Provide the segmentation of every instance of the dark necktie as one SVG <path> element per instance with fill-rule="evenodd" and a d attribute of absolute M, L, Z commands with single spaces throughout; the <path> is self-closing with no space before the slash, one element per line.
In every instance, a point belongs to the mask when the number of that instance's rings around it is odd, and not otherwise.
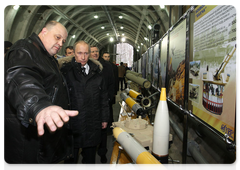
<path fill-rule="evenodd" d="M 85 71 L 85 67 L 82 67 L 82 73 L 85 77 L 87 75 Z"/>

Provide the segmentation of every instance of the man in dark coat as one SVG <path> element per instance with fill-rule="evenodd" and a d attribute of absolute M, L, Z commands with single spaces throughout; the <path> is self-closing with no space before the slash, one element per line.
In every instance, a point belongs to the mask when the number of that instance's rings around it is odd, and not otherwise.
<path fill-rule="evenodd" d="M 65 56 L 68 57 L 69 56 L 73 56 L 74 54 L 73 46 L 67 46 L 65 49 Z"/>
<path fill-rule="evenodd" d="M 103 66 L 103 76 L 105 80 L 106 84 L 106 87 L 108 91 L 108 98 L 110 108 L 114 99 L 115 94 L 114 89 L 115 91 L 115 86 L 114 79 L 113 70 L 109 62 L 105 61 L 102 57 L 99 57 L 99 51 L 98 47 L 94 46 L 91 46 L 91 55 L 90 57 L 100 62 Z M 98 149 L 98 154 L 101 158 L 101 162 L 104 163 L 108 162 L 107 161 L 106 155 L 107 151 L 107 129 L 103 129 L 102 131 L 101 142 Z M 108 121 L 110 124 L 111 127 L 113 117 L 112 112 L 110 112 L 110 118 Z M 110 128 L 109 129 L 110 131 Z"/>
<path fill-rule="evenodd" d="M 102 58 L 106 61 L 107 61 L 108 64 L 109 62 L 111 66 L 113 71 L 114 79 L 114 95 L 118 95 L 117 94 L 118 90 L 119 90 L 119 86 L 118 73 L 118 68 L 114 63 L 110 62 L 110 54 L 108 52 L 104 52 L 102 56 Z M 114 99 L 111 104 L 115 104 L 115 96 L 114 97 Z"/>
<path fill-rule="evenodd" d="M 90 51 L 90 45 L 83 41 L 78 41 L 80 42 L 75 43 L 74 48 L 75 58 L 73 58 L 71 62 L 64 65 L 61 70 L 66 79 L 68 86 L 70 95 L 71 103 L 71 108 L 79 111 L 78 116 L 71 118 L 70 121 L 73 131 L 75 152 L 74 155 L 74 163 L 77 163 L 78 157 L 79 148 L 82 148 L 83 163 L 94 164 L 97 145 L 100 143 L 101 134 L 101 130 L 107 128 L 107 123 L 109 119 L 109 114 L 108 95 L 104 79 L 102 75 L 102 70 L 103 68 L 100 62 L 93 59 L 89 59 Z"/>
<path fill-rule="evenodd" d="M 121 91 L 123 91 L 126 87 L 127 89 L 126 85 L 124 89 L 123 86 L 124 78 L 126 71 L 126 70 L 124 66 L 123 67 L 123 62 L 121 62 L 119 67 L 118 68 L 118 73 L 119 81 L 121 85 Z"/>
<path fill-rule="evenodd" d="M 124 77 L 124 81 L 125 89 L 127 88 L 127 84 L 126 77 L 127 70 L 130 70 L 127 63 L 124 63 L 125 71 Z"/>
<path fill-rule="evenodd" d="M 5 161 L 9 163 L 56 163 L 69 158 L 72 153 L 72 138 L 68 133 L 67 125 L 64 123 L 69 120 L 69 116 L 77 115 L 78 111 L 69 111 L 63 109 L 68 109 L 68 95 L 64 80 L 58 68 L 56 61 L 53 56 L 59 51 L 66 40 L 67 36 L 67 30 L 63 25 L 55 21 L 50 21 L 41 31 L 38 35 L 34 33 L 28 38 L 17 41 L 8 52 L 5 57 L 5 143 Z"/>

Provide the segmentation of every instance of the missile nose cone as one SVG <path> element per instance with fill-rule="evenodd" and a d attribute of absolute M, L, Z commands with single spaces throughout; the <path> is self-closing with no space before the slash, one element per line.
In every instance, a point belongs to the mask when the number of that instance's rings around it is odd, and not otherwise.
<path fill-rule="evenodd" d="M 119 134 L 122 134 L 120 133 L 125 132 L 122 128 L 118 127 L 115 127 L 113 130 L 113 134 L 116 139 L 118 139 Z"/>
<path fill-rule="evenodd" d="M 161 88 L 161 92 L 160 99 L 162 101 L 166 101 L 166 88 Z"/>

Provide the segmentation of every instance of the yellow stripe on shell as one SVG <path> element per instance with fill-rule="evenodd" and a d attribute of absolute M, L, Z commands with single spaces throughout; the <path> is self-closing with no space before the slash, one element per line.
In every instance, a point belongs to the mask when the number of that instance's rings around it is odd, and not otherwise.
<path fill-rule="evenodd" d="M 154 156 L 147 151 L 140 153 L 138 157 L 137 158 L 136 163 L 139 164 L 161 164 Z"/>

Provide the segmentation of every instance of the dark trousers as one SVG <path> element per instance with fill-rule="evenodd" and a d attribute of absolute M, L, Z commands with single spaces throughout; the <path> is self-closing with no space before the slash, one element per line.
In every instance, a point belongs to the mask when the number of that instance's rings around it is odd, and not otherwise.
<path fill-rule="evenodd" d="M 124 83 L 125 87 L 124 85 L 125 89 L 127 88 L 127 83 L 124 77 Z"/>
<path fill-rule="evenodd" d="M 96 150 L 97 146 L 93 146 L 95 147 L 90 147 L 82 148 L 82 152 L 81 153 L 83 158 L 82 161 L 83 164 L 95 164 L 95 160 Z M 74 158 L 68 159 L 70 160 L 65 160 L 64 163 L 67 164 L 77 164 L 78 162 L 78 157 L 79 149 L 81 148 L 74 148 Z"/>
<path fill-rule="evenodd" d="M 112 105 L 116 102 L 114 101 L 110 102 L 109 103 L 110 117 L 109 116 L 108 129 L 111 125 L 112 127 L 112 122 L 114 122 L 113 117 L 113 109 Z"/>
<path fill-rule="evenodd" d="M 110 113 L 110 118 L 108 123 L 107 128 L 101 130 L 101 142 L 98 148 L 98 154 L 100 157 L 105 156 L 106 156 L 107 150 L 108 152 L 107 147 L 107 136 L 108 132 L 110 132 L 113 130 L 109 127 L 112 126 L 113 118 L 113 110 L 112 105 L 113 104 L 109 103 Z"/>
<path fill-rule="evenodd" d="M 107 151 L 107 128 L 103 129 L 101 131 L 101 142 L 98 148 L 98 155 L 101 157 L 106 155 Z"/>
<path fill-rule="evenodd" d="M 119 81 L 121 85 L 121 90 L 125 89 L 123 87 L 124 77 L 119 77 Z"/>

